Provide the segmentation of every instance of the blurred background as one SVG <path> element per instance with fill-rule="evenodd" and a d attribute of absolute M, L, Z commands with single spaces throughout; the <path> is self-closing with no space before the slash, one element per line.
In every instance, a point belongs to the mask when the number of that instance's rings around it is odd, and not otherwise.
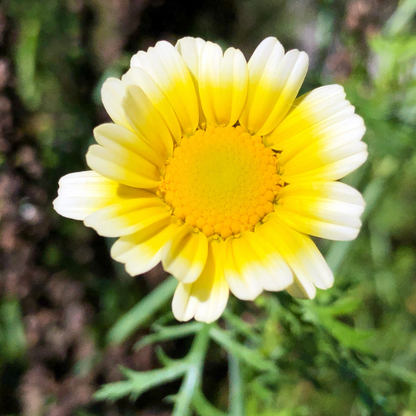
<path fill-rule="evenodd" d="M 302 93 L 324 84 L 339 83 L 345 87 L 349 99 L 366 121 L 370 160 L 346 180 L 364 192 L 367 208 L 360 237 L 353 243 L 318 242 L 336 276 L 335 288 L 318 294 L 316 301 L 297 301 L 284 294 L 265 294 L 254 303 L 231 300 L 224 326 L 235 328 L 239 344 L 276 366 L 277 376 L 267 377 L 260 371 L 243 365 L 245 405 L 240 413 L 234 408 L 232 415 L 265 416 L 352 416 L 389 415 L 416 416 L 416 34 L 416 0 L 223 0 L 2 0 L 0 8 L 0 415 L 47 416 L 137 415 L 142 416 L 171 416 L 172 403 L 161 399 L 178 391 L 180 379 L 149 390 L 136 400 L 117 394 L 92 398 L 104 384 L 123 380 L 119 365 L 141 372 L 161 367 L 159 346 L 171 357 L 183 357 L 191 345 L 192 337 L 133 347 L 137 341 L 154 330 L 154 321 L 171 319 L 169 299 L 144 319 L 134 314 L 121 318 L 167 277 L 160 267 L 140 277 L 130 277 L 109 256 L 110 239 L 104 240 L 81 223 L 60 217 L 52 209 L 59 178 L 68 173 L 86 169 L 85 153 L 92 140 L 92 128 L 108 119 L 100 101 L 100 87 L 108 76 L 119 76 L 128 68 L 130 55 L 163 39 L 175 43 L 181 36 L 197 36 L 242 50 L 248 59 L 260 40 L 275 35 L 287 49 L 296 48 L 308 52 L 311 64 Z M 203 383 L 204 395 L 219 409 L 226 413 L 229 396 L 227 351 L 212 343 L 206 358 Z M 212 410 L 194 410 L 203 416 L 220 415 Z"/>

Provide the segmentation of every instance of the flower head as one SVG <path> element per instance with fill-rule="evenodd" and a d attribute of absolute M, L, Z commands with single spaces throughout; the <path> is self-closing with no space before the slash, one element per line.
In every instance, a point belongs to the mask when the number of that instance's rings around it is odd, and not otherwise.
<path fill-rule="evenodd" d="M 359 167 L 367 158 L 366 144 L 360 141 L 365 131 L 364 123 L 347 100 L 342 87 L 337 85 L 322 87 L 296 98 L 307 71 L 308 57 L 304 52 L 293 50 L 286 52 L 276 38 L 267 38 L 256 49 L 248 63 L 240 51 L 230 47 L 224 52 L 217 44 L 193 38 L 183 38 L 174 46 L 162 40 L 146 52 L 140 51 L 131 59 L 131 67 L 121 79 L 110 78 L 103 84 L 102 101 L 114 123 L 103 124 L 93 131 L 97 143 L 89 148 L 86 161 L 92 170 L 65 175 L 60 181 L 59 196 L 54 202 L 56 211 L 66 217 L 80 220 L 103 236 L 119 237 L 110 252 L 114 259 L 125 264 L 128 273 L 134 275 L 146 272 L 159 263 L 179 280 L 172 304 L 174 316 L 181 321 L 192 319 L 209 322 L 218 318 L 225 308 L 230 291 L 240 299 L 253 300 L 264 290 L 275 291 L 286 290 L 295 297 L 314 298 L 317 288 L 326 289 L 332 286 L 334 276 L 309 235 L 336 240 L 352 240 L 358 235 L 364 203 L 359 191 L 336 181 Z"/>

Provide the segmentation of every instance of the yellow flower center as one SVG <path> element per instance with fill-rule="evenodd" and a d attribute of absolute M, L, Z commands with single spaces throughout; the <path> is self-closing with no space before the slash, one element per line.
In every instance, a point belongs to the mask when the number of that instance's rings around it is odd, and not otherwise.
<path fill-rule="evenodd" d="M 224 238 L 252 229 L 263 217 L 274 210 L 273 203 L 281 187 L 281 179 L 276 170 L 277 159 L 273 151 L 265 147 L 260 136 L 252 136 L 239 127 L 220 127 L 208 126 L 207 131 L 199 130 L 191 137 L 182 139 L 180 146 L 176 147 L 172 158 L 166 168 L 165 176 L 159 188 L 159 194 L 172 209 L 175 216 L 201 231 L 208 237 L 215 234 Z"/>

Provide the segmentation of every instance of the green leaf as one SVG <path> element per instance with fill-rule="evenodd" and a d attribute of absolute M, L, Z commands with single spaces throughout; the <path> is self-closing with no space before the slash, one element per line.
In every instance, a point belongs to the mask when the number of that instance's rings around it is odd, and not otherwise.
<path fill-rule="evenodd" d="M 179 360 L 176 360 L 171 358 L 166 354 L 161 346 L 156 346 L 155 351 L 156 355 L 159 360 L 164 366 L 168 366 L 172 363 Z"/>
<path fill-rule="evenodd" d="M 273 362 L 264 358 L 257 350 L 251 349 L 237 342 L 232 339 L 227 331 L 222 330 L 217 327 L 211 327 L 210 333 L 213 339 L 220 345 L 236 357 L 244 361 L 248 365 L 252 368 L 259 371 L 271 371 L 276 372 L 277 370 Z"/>
<path fill-rule="evenodd" d="M 227 416 L 228 414 L 221 411 L 214 406 L 207 400 L 202 392 L 198 389 L 194 394 L 192 401 L 192 405 L 199 416 Z"/>
<path fill-rule="evenodd" d="M 143 393 L 150 389 L 174 380 L 184 375 L 189 367 L 188 363 L 182 361 L 172 364 L 168 367 L 151 371 L 143 372 L 137 372 L 127 369 L 122 369 L 123 373 L 128 377 L 128 380 L 107 384 L 95 393 L 94 398 L 97 400 L 108 400 L 113 401 L 129 395 L 133 398 L 136 399 Z"/>
<path fill-rule="evenodd" d="M 356 311 L 362 303 L 362 301 L 359 297 L 347 296 L 338 300 L 333 304 L 329 306 L 324 306 L 310 305 L 310 309 L 315 311 L 319 309 L 319 313 L 328 315 L 333 316 L 345 315 L 350 314 Z"/>
<path fill-rule="evenodd" d="M 38 84 L 36 81 L 36 70 L 37 50 L 39 46 L 39 36 L 41 28 L 41 23 L 38 19 L 28 17 L 21 22 L 19 38 L 19 43 L 16 51 L 15 58 L 17 70 L 18 90 L 27 107 L 33 110 L 39 106 L 40 102 L 40 92 L 38 89 Z"/>
<path fill-rule="evenodd" d="M 379 361 L 374 368 L 382 372 L 388 373 L 395 377 L 400 379 L 405 382 L 411 385 L 416 386 L 416 375 L 413 370 L 406 369 L 401 366 L 395 365 L 395 364 L 383 361 Z"/>
<path fill-rule="evenodd" d="M 395 35 L 401 32 L 410 24 L 416 13 L 416 2 L 413 0 L 402 0 L 396 10 L 386 23 L 383 30 L 386 34 Z"/>
<path fill-rule="evenodd" d="M 365 353 L 373 353 L 374 349 L 371 345 L 372 338 L 376 337 L 376 333 L 375 331 L 353 328 L 339 321 L 326 313 L 321 311 L 321 308 L 315 308 L 315 312 L 317 313 L 317 319 L 320 324 L 326 328 L 329 333 L 341 343 L 344 347 L 356 350 Z"/>
<path fill-rule="evenodd" d="M 198 322 L 192 322 L 186 324 L 178 325 L 167 327 L 161 327 L 158 329 L 158 333 L 148 335 L 142 338 L 139 342 L 135 344 L 134 348 L 137 350 L 145 346 L 153 343 L 185 337 L 196 333 L 202 328 L 203 324 Z"/>
<path fill-rule="evenodd" d="M 327 324 L 324 324 L 331 334 L 340 341 L 342 345 L 348 348 L 352 349 L 366 353 L 372 354 L 374 352 L 374 348 L 371 346 L 369 341 L 375 336 L 375 332 L 367 330 L 363 330 L 350 327 L 343 323 L 335 320 L 328 320 Z"/>
<path fill-rule="evenodd" d="M 4 356 L 6 360 L 12 360 L 20 358 L 24 356 L 26 352 L 26 342 L 20 306 L 18 299 L 10 298 L 2 301 L 0 305 L 0 356 Z"/>
<path fill-rule="evenodd" d="M 230 329 L 240 334 L 245 336 L 251 340 L 255 342 L 259 342 L 261 340 L 261 336 L 253 329 L 253 326 L 244 321 L 239 317 L 230 312 L 227 308 L 223 314 L 223 318 L 226 320 L 230 327 Z"/>

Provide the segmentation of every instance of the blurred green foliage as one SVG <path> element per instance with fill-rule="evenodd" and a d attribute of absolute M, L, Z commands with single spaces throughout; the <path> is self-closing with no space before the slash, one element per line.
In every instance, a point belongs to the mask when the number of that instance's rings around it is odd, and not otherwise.
<path fill-rule="evenodd" d="M 124 380 L 103 386 L 95 395 L 98 401 L 110 401 L 129 396 L 134 399 L 146 391 L 177 379 L 182 380 L 178 394 L 168 398 L 173 405 L 173 416 L 191 415 L 192 410 L 202 416 L 296 416 L 319 415 L 378 416 L 389 415 L 416 416 L 416 146 L 416 65 L 415 0 L 403 0 L 383 27 L 372 32 L 358 29 L 347 30 L 345 22 L 346 9 L 355 3 L 332 0 L 301 1 L 238 0 L 222 3 L 217 7 L 234 5 L 237 14 L 229 29 L 222 31 L 215 19 L 215 5 L 189 17 L 188 34 L 239 47 L 248 55 L 264 36 L 277 36 L 287 48 L 313 44 L 313 61 L 303 91 L 332 82 L 343 83 L 349 99 L 366 122 L 370 157 L 366 165 L 345 180 L 362 190 L 367 203 L 362 232 L 355 242 L 318 242 L 336 276 L 335 288 L 319 293 L 315 301 L 298 301 L 284 294 L 265 294 L 252 303 L 231 300 L 224 317 L 225 325 L 175 324 L 166 302 L 174 288 L 170 279 L 144 299 L 133 278 L 129 279 L 118 264 L 106 272 L 81 259 L 70 259 L 77 242 L 89 243 L 95 237 L 79 223 L 56 218 L 58 238 L 51 239 L 44 252 L 44 263 L 53 270 L 65 269 L 82 282 L 99 302 L 101 312 L 94 318 L 91 329 L 98 348 L 104 351 L 111 345 L 122 343 L 150 324 L 152 333 L 138 342 L 137 348 L 184 338 L 191 346 L 185 357 L 173 360 L 157 349 L 161 367 L 142 373 L 123 368 Z M 103 40 L 118 36 L 121 29 L 109 24 L 109 2 L 85 2 L 95 19 L 92 23 L 76 7 L 77 2 L 20 0 L 8 2 L 7 13 L 16 25 L 17 38 L 13 53 L 17 92 L 27 111 L 24 129 L 36 138 L 46 173 L 44 184 L 50 199 L 54 198 L 59 176 L 85 168 L 84 157 L 94 125 L 103 120 L 99 97 L 100 86 L 109 75 L 118 76 L 128 64 L 128 57 L 152 38 L 167 36 L 171 41 L 185 33 L 171 28 L 154 35 L 151 31 L 138 35 L 134 49 L 129 42 L 110 64 L 100 50 Z M 0 304 L 0 363 L 26 363 L 26 347 L 21 309 L 15 299 L 3 299 Z M 216 360 L 228 366 L 229 375 L 206 387 L 204 375 L 208 363 Z M 348 56 L 347 73 L 329 69 L 329 60 L 341 43 Z M 92 405 L 77 410 L 79 416 L 103 414 Z M 88 372 L 94 362 L 80 363 L 80 371 Z M 89 30 L 96 34 L 86 40 Z M 117 279 L 107 278 L 115 273 Z"/>

